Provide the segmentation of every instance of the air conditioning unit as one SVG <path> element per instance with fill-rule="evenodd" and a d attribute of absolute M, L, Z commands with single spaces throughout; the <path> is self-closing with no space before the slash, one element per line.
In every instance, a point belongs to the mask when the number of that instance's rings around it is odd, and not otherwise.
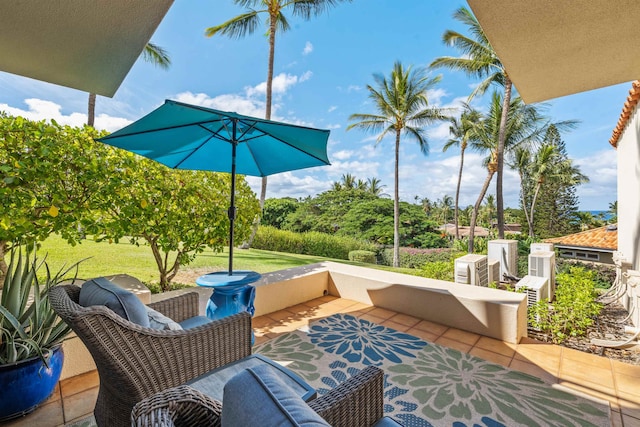
<path fill-rule="evenodd" d="M 526 275 L 515 285 L 516 291 L 524 288 L 527 295 L 527 307 L 531 307 L 540 301 L 547 299 L 548 293 L 548 281 L 546 278 Z M 535 320 L 540 321 L 539 316 Z"/>
<path fill-rule="evenodd" d="M 555 293 L 555 269 L 556 265 L 555 260 L 555 252 L 541 252 L 531 253 L 528 257 L 528 274 L 531 276 L 542 277 L 548 279 L 548 295 L 546 297 L 549 301 L 553 300 Z"/>
<path fill-rule="evenodd" d="M 495 282 L 496 283 L 500 283 L 500 264 L 498 260 L 490 259 L 488 259 L 488 283 L 490 284 Z"/>
<path fill-rule="evenodd" d="M 517 240 L 510 240 L 500 239 L 498 240 L 493 240 L 488 242 L 488 258 L 498 260 L 500 264 L 499 280 L 504 281 L 504 273 L 513 276 L 517 276 L 518 251 Z"/>
<path fill-rule="evenodd" d="M 478 255 L 468 254 L 455 260 L 455 283 L 464 284 L 468 284 L 476 286 L 488 286 L 488 276 L 487 257 L 483 255 Z"/>
<path fill-rule="evenodd" d="M 553 252 L 554 250 L 554 244 L 552 243 L 532 243 L 530 246 L 530 253 L 533 254 L 539 252 Z"/>

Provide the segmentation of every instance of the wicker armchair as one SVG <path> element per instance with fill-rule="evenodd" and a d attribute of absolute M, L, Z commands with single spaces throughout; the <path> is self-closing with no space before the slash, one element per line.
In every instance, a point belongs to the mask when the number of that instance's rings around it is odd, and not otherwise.
<path fill-rule="evenodd" d="M 71 326 L 93 356 L 100 376 L 100 388 L 94 413 L 98 426 L 129 426 L 132 408 L 138 402 L 163 390 L 180 385 L 207 372 L 251 355 L 251 316 L 245 312 L 231 316 L 188 330 L 173 331 L 145 328 L 126 320 L 104 306 L 81 307 L 78 303 L 80 288 L 72 284 L 52 288 L 49 292 L 51 305 L 61 318 Z M 198 294 L 193 292 L 151 304 L 149 306 L 178 322 L 198 315 Z"/>
<path fill-rule="evenodd" d="M 334 427 L 372 426 L 383 417 L 383 371 L 371 365 L 327 393 L 308 403 L 310 407 Z M 135 405 L 131 414 L 131 426 L 148 427 L 198 426 L 217 427 L 221 425 L 222 404 L 211 398 L 188 386 L 179 386 L 156 394 L 143 400 Z"/>

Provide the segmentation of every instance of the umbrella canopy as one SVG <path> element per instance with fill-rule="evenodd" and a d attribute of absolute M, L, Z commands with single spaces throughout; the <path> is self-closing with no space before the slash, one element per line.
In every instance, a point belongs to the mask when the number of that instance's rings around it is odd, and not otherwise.
<path fill-rule="evenodd" d="M 130 125 L 99 140 L 104 143 L 136 153 L 175 169 L 183 169 L 227 172 L 232 174 L 231 200 L 229 209 L 230 235 L 229 274 L 232 274 L 233 240 L 233 226 L 235 218 L 235 173 L 260 177 L 283 172 L 330 164 L 327 155 L 328 130 L 322 130 L 267 120 L 166 100 L 163 105 Z"/>

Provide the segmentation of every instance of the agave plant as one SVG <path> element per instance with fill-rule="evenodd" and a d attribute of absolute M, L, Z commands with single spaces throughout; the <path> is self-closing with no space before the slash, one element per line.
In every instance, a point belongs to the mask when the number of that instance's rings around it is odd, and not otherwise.
<path fill-rule="evenodd" d="M 69 326 L 60 319 L 50 305 L 47 295 L 50 288 L 60 283 L 70 271 L 75 270 L 77 276 L 77 262 L 68 268 L 63 267 L 53 276 L 45 260 L 39 261 L 34 251 L 27 249 L 25 257 L 21 254 L 23 249 L 19 246 L 11 251 L 10 262 L 4 278 L 4 283 L 0 300 L 0 365 L 10 364 L 38 356 L 47 364 L 48 356 L 56 346 L 60 344 L 70 331 Z M 46 273 L 42 282 L 37 275 L 43 266 Z"/>

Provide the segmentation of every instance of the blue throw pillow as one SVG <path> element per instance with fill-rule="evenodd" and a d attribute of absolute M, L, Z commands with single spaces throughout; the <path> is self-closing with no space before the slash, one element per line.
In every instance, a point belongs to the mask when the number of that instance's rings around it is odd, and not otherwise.
<path fill-rule="evenodd" d="M 149 307 L 145 306 L 145 308 L 147 311 L 150 327 L 154 329 L 165 330 L 183 330 L 183 327 L 178 323 L 174 321 L 170 318 L 155 310 Z"/>
<path fill-rule="evenodd" d="M 93 279 L 89 280 L 83 284 L 80 291 L 79 300 L 80 305 L 87 307 L 97 305 L 102 305 L 107 307 L 122 317 L 143 327 L 150 327 L 149 318 L 147 314 L 146 306 L 142 303 L 136 295 L 129 291 L 120 287 L 103 277 Z"/>
<path fill-rule="evenodd" d="M 273 427 L 289 427 L 293 426 L 316 427 L 326 427 L 330 425 L 307 405 L 305 401 L 292 389 L 282 381 L 272 369 L 265 365 L 246 369 L 234 376 L 224 387 L 223 398 L 223 406 L 221 420 L 222 427 L 243 427 L 250 426 Z"/>

